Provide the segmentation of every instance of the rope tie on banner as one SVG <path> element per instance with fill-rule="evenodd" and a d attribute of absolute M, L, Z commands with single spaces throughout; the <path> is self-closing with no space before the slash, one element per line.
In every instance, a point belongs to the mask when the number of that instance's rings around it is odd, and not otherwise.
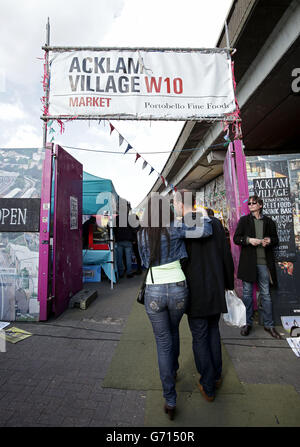
<path fill-rule="evenodd" d="M 65 127 L 63 121 L 60 119 L 57 120 L 57 121 L 60 127 L 60 131 L 61 135 L 65 130 Z"/>
<path fill-rule="evenodd" d="M 43 115 L 51 118 L 51 116 L 49 114 L 49 108 L 47 98 L 47 94 L 49 86 L 50 80 L 50 74 L 47 69 L 48 65 L 47 60 L 47 51 L 44 51 L 44 58 L 37 58 L 43 61 L 43 72 L 42 81 L 44 96 L 41 98 Z M 63 121 L 72 121 L 77 119 L 78 115 L 73 117 L 69 117 L 64 120 L 62 115 L 62 119 L 56 119 L 52 118 L 47 122 L 47 127 L 49 127 L 49 134 L 53 134 L 57 131 L 52 127 L 54 121 L 58 122 L 60 129 L 60 134 L 63 134 L 65 130 L 65 125 Z M 51 136 L 50 142 L 54 142 L 54 135 Z"/>
<path fill-rule="evenodd" d="M 233 118 L 233 120 L 229 122 L 225 120 L 223 123 L 224 127 L 224 132 L 226 132 L 226 136 L 224 137 L 225 141 L 229 139 L 229 129 L 230 123 L 232 127 L 232 131 L 234 135 L 234 139 L 237 140 L 242 138 L 241 120 L 240 115 L 240 110 L 237 99 L 236 94 L 236 83 L 234 71 L 234 61 L 231 61 L 232 81 L 233 81 L 234 93 L 235 107 L 236 105 L 235 111 L 228 114 L 226 114 L 228 118 Z"/>
<path fill-rule="evenodd" d="M 43 76 L 42 80 L 44 95 L 41 100 L 43 105 L 43 113 L 44 115 L 48 115 L 47 93 L 47 91 L 49 84 L 49 76 L 50 78 L 47 68 L 47 53 L 45 50 L 43 61 L 44 59 L 43 68 Z"/>

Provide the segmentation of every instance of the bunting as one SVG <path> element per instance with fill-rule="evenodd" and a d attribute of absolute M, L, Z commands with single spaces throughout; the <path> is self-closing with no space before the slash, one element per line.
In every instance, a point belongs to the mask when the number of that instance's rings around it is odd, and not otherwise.
<path fill-rule="evenodd" d="M 114 130 L 115 131 L 117 132 L 119 136 L 119 147 L 121 147 L 125 141 L 127 145 L 127 146 L 125 150 L 124 155 L 128 153 L 129 151 L 133 149 L 135 153 L 136 157 L 135 158 L 135 164 L 140 158 L 143 160 L 142 169 L 143 171 L 147 166 L 151 167 L 148 175 L 151 175 L 155 171 L 159 179 L 160 177 L 162 181 L 165 186 L 168 186 L 168 183 L 166 179 L 159 172 L 155 170 L 155 168 L 150 165 L 133 147 L 115 127 L 115 126 L 111 124 L 108 119 L 108 121 L 110 126 L 110 136 Z M 171 183 L 170 185 L 171 189 L 175 192 L 177 191 L 176 187 L 174 187 Z"/>
<path fill-rule="evenodd" d="M 173 192 L 177 193 L 177 188 L 171 183 L 169 184 L 165 177 L 160 173 L 145 160 L 133 147 L 124 137 L 124 136 L 119 133 L 115 126 L 108 121 L 110 126 L 110 136 L 114 130 L 117 132 L 119 137 L 119 147 L 121 147 L 125 141 L 127 145 L 124 155 L 128 153 L 132 148 L 135 152 L 136 157 L 135 160 L 135 164 L 140 158 L 143 160 L 142 167 L 142 171 L 148 166 L 150 167 L 149 176 L 155 171 L 157 175 L 161 180 L 164 186 L 167 187 L 169 186 Z M 51 119 L 47 121 L 48 132 L 50 139 L 50 143 L 54 143 L 56 131 L 53 127 L 53 123 L 55 122 L 59 123 L 61 135 L 65 130 L 65 126 L 63 121 L 59 119 Z M 226 133 L 224 137 L 225 143 L 218 145 L 226 148 L 232 141 L 229 136 L 229 124 L 227 122 L 224 130 Z M 77 118 L 77 116 L 75 117 L 66 119 L 65 121 L 69 121 L 73 120 Z M 99 120 L 99 125 L 100 122 L 105 120 Z"/>
<path fill-rule="evenodd" d="M 135 153 L 136 157 L 135 159 L 135 163 L 137 162 L 139 158 L 142 158 L 143 162 L 142 166 L 142 170 L 144 170 L 149 164 L 150 170 L 148 175 L 150 176 L 155 171 L 159 179 L 160 178 L 164 186 L 167 187 L 169 186 L 173 192 L 177 193 L 177 189 L 172 183 L 168 183 L 168 182 L 164 176 L 160 173 L 145 160 L 133 147 L 115 127 L 108 121 L 111 129 L 110 133 L 111 135 L 114 130 L 118 133 L 119 137 L 119 146 L 123 146 L 124 140 L 127 144 L 126 151 L 125 149 L 124 155 L 128 153 L 128 151 L 129 151 L 133 149 Z M 226 147 L 232 142 L 229 136 L 229 122 L 225 123 L 224 130 L 226 133 L 224 137 L 225 143 L 223 143 L 217 146 L 228 148 Z"/>
<path fill-rule="evenodd" d="M 115 129 L 113 125 L 110 123 L 108 124 L 110 124 L 110 128 L 111 128 L 110 134 L 112 134 L 112 133 Z"/>
<path fill-rule="evenodd" d="M 124 153 L 125 155 L 131 148 L 132 150 L 132 147 L 129 143 L 127 147 L 127 148 Z"/>

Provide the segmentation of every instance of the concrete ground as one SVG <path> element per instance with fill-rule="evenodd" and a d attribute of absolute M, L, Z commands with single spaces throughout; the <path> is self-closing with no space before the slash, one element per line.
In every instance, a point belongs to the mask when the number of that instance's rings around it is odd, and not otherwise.
<path fill-rule="evenodd" d="M 143 427 L 145 423 L 145 413 L 147 402 L 147 392 L 143 390 L 127 390 L 122 388 L 122 383 L 116 388 L 103 388 L 102 384 L 105 377 L 135 300 L 141 277 L 137 276 L 131 279 L 123 278 L 112 290 L 107 280 L 97 284 L 85 284 L 86 288 L 98 290 L 98 296 L 85 311 L 78 308 L 67 309 L 59 318 L 52 317 L 46 322 L 26 323 L 14 322 L 10 325 L 31 332 L 33 336 L 14 344 L 6 342 L 6 352 L 0 352 L 0 427 Z M 257 323 L 248 338 L 240 336 L 239 329 L 228 327 L 221 321 L 222 340 L 230 357 L 240 381 L 246 384 L 268 384 L 291 385 L 300 396 L 300 359 L 292 352 L 286 340 L 274 340 Z M 283 335 L 287 336 L 282 327 L 276 327 Z"/>

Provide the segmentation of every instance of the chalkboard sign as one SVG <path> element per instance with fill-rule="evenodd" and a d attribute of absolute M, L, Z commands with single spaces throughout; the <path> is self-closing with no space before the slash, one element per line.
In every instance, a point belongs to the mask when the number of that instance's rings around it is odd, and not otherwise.
<path fill-rule="evenodd" d="M 272 218 L 276 223 L 279 241 L 279 245 L 275 249 L 275 256 L 277 261 L 293 261 L 296 255 L 292 203 L 291 204 L 289 178 L 287 177 L 276 177 L 272 178 L 261 178 L 253 179 L 253 185 L 254 193 L 263 200 L 263 214 Z"/>
<path fill-rule="evenodd" d="M 38 232 L 40 223 L 40 198 L 0 198 L 0 232 Z"/>

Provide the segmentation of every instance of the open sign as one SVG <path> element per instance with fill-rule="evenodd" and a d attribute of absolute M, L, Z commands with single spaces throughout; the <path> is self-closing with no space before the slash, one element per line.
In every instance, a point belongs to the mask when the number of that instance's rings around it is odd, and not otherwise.
<path fill-rule="evenodd" d="M 0 198 L 0 232 L 39 232 L 40 216 L 40 199 L 38 198 Z"/>

